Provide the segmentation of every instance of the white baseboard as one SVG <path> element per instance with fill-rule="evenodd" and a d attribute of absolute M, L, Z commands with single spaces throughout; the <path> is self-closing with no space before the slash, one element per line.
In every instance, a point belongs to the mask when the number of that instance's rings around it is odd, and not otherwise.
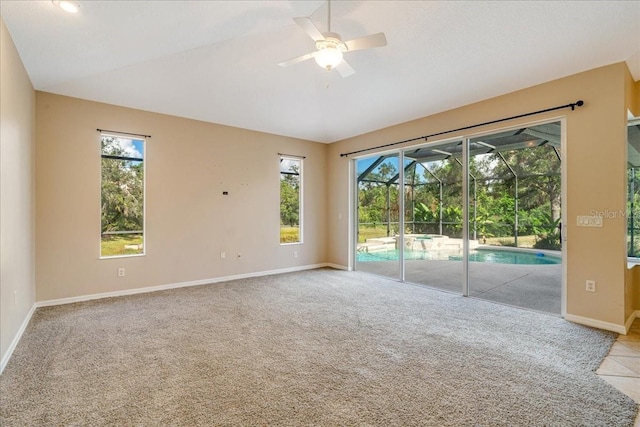
<path fill-rule="evenodd" d="M 191 281 L 139 288 L 85 295 L 74 297 L 56 299 L 36 302 L 37 307 L 46 307 L 106 298 L 130 295 L 194 286 L 210 284 L 248 278 L 279 274 L 328 267 L 337 268 L 325 263 L 320 264 L 316 264 L 256 272 Z"/>
<path fill-rule="evenodd" d="M 575 315 L 567 314 L 564 316 L 565 320 L 584 325 L 610 331 L 615 332 L 619 334 L 626 334 L 627 330 L 624 325 L 620 325 L 602 321 Z"/>
<path fill-rule="evenodd" d="M 632 313 L 629 317 L 625 323 L 625 330 L 626 328 L 625 335 L 629 331 L 632 325 L 635 320 L 636 319 L 640 318 L 640 310 L 637 310 L 633 312 Z"/>
<path fill-rule="evenodd" d="M 34 303 L 31 308 L 27 314 L 9 347 L 3 356 L 0 362 L 0 374 L 3 372 L 6 366 L 22 336 L 31 318 L 37 307 Z"/>
<path fill-rule="evenodd" d="M 352 270 L 347 267 L 347 266 L 331 263 L 326 263 L 325 266 L 328 267 L 339 270 L 350 271 Z"/>

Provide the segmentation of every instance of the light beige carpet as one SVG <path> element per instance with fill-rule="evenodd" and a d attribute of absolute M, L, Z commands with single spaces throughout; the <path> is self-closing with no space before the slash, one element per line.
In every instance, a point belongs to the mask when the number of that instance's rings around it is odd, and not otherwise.
<path fill-rule="evenodd" d="M 594 373 L 615 338 L 614 334 L 576 325 L 559 318 L 444 293 L 358 273 L 324 269 L 38 309 L 0 379 L 0 425 L 5 426 L 296 426 L 300 425 L 451 426 L 631 426 L 638 408 L 633 401 L 598 378 Z"/>

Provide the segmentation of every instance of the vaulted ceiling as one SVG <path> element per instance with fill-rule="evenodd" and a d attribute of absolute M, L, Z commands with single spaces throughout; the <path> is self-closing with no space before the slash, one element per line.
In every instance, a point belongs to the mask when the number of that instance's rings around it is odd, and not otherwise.
<path fill-rule="evenodd" d="M 612 63 L 626 61 L 635 79 L 640 80 L 640 1 L 332 1 L 332 29 L 346 40 L 384 31 L 389 46 L 347 53 L 345 57 L 357 73 L 346 78 L 322 69 L 312 60 L 281 69 L 276 63 L 314 50 L 314 42 L 291 20 L 295 17 L 309 16 L 321 31 L 327 31 L 327 4 L 323 1 L 81 1 L 79 14 L 67 14 L 49 1 L 0 1 L 0 11 L 35 88 L 42 91 L 321 142 L 332 142 Z"/>

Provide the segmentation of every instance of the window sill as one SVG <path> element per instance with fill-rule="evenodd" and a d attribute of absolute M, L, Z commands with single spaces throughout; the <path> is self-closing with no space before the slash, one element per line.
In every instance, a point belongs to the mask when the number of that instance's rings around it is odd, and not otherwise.
<path fill-rule="evenodd" d="M 140 254 L 130 254 L 124 255 L 104 256 L 100 256 L 99 258 L 100 260 L 115 259 L 127 258 L 138 257 L 142 257 L 147 255 L 144 253 Z"/>

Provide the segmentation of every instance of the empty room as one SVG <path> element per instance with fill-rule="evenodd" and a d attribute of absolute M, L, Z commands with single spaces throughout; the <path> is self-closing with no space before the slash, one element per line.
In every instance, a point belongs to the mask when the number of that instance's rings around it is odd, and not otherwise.
<path fill-rule="evenodd" d="M 640 426 L 640 1 L 98 1 L 0 0 L 0 426 L 344 426 Z"/>

